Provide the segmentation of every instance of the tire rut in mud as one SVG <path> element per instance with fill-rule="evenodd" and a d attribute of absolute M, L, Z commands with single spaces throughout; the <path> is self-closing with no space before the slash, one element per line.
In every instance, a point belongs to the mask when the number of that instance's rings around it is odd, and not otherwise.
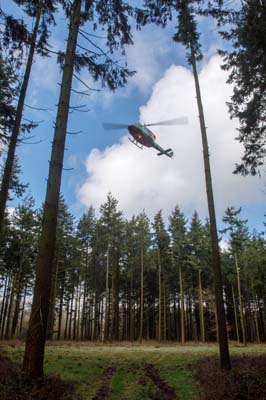
<path fill-rule="evenodd" d="M 114 367 L 107 367 L 109 368 L 105 368 L 102 374 L 101 384 L 92 400 L 107 400 L 110 398 L 111 390 L 110 385 L 112 377 L 116 371 L 116 368 Z"/>
<path fill-rule="evenodd" d="M 149 364 L 145 364 L 144 369 L 145 372 L 147 377 L 151 379 L 155 386 L 159 389 L 162 394 L 163 395 L 162 400 L 177 400 L 177 396 L 174 389 L 170 386 L 159 376 L 158 372 L 154 366 L 155 365 Z"/>

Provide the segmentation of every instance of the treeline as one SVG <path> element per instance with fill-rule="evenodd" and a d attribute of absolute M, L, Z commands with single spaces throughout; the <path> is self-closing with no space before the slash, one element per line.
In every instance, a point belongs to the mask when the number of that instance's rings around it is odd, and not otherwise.
<path fill-rule="evenodd" d="M 60 340 L 127 341 L 155 340 L 164 341 L 217 341 L 217 322 L 213 284 L 213 272 L 211 264 L 211 247 L 208 221 L 201 221 L 195 210 L 189 222 L 178 206 L 172 211 L 167 224 L 163 220 L 162 211 L 157 212 L 152 222 L 144 212 L 127 221 L 118 207 L 118 201 L 109 193 L 106 202 L 100 207 L 98 219 L 92 207 L 76 223 L 61 196 L 57 229 L 56 252 L 53 267 L 53 278 L 47 338 Z M 240 211 L 228 207 L 224 217 L 225 229 L 228 233 L 228 246 L 222 250 L 223 289 L 229 339 L 244 343 L 265 341 L 265 303 L 266 299 L 265 282 L 266 243 L 262 234 L 250 234 L 245 221 L 240 219 Z M 24 337 L 27 327 L 34 283 L 37 247 L 40 230 L 41 212 L 35 210 L 33 199 L 29 197 L 5 219 L 6 240 L 1 244 L 1 293 L 0 324 L 1 338 Z"/>

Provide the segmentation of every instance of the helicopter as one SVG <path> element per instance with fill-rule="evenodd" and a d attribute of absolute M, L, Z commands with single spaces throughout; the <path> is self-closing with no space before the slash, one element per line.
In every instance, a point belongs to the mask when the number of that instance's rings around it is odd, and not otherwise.
<path fill-rule="evenodd" d="M 156 141 L 156 135 L 147 127 L 154 126 L 163 126 L 180 125 L 187 124 L 188 120 L 187 117 L 180 117 L 182 118 L 177 118 L 169 120 L 157 122 L 157 123 L 144 124 L 138 123 L 129 124 L 103 123 L 104 129 L 127 129 L 133 138 L 133 139 L 129 137 L 128 139 L 139 148 L 143 150 L 143 146 L 148 147 L 152 147 L 158 150 L 157 156 L 165 155 L 171 158 L 173 157 L 174 153 L 171 148 L 165 149 L 160 146 Z"/>

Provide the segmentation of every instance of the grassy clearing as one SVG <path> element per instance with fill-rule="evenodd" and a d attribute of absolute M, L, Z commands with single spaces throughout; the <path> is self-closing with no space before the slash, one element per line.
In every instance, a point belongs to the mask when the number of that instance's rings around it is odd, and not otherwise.
<path fill-rule="evenodd" d="M 199 400 L 199 390 L 197 385 L 193 382 L 192 369 L 194 362 L 203 356 L 218 354 L 218 347 L 214 345 L 188 345 L 184 346 L 176 345 L 134 345 L 128 344 L 124 345 L 93 345 L 85 343 L 63 343 L 55 344 L 51 343 L 46 347 L 45 366 L 45 374 L 60 375 L 63 380 L 74 382 L 76 390 L 76 399 L 87 400 L 93 399 L 102 381 L 102 376 L 105 370 L 110 367 L 116 368 L 110 383 L 111 391 L 110 400 L 146 400 L 150 399 L 164 400 L 163 394 L 145 373 L 145 364 L 153 364 L 162 379 L 175 390 L 179 400 Z M 231 346 L 231 355 L 266 355 L 266 346 Z M 6 344 L 4 348 L 11 358 L 17 362 L 22 360 L 24 350 L 23 346 L 10 346 Z"/>

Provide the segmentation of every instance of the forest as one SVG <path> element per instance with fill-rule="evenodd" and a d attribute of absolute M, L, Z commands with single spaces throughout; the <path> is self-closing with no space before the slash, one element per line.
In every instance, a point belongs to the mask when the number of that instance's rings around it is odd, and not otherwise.
<path fill-rule="evenodd" d="M 266 398 L 265 369 L 266 315 L 266 293 L 265 280 L 266 243 L 265 232 L 254 229 L 242 214 L 242 208 L 228 204 L 221 221 L 217 222 L 210 159 L 216 155 L 209 152 L 207 131 L 199 75 L 200 67 L 206 56 L 201 40 L 200 21 L 205 20 L 215 25 L 224 47 L 218 51 L 223 61 L 221 68 L 229 73 L 227 83 L 233 86 L 233 93 L 227 105 L 229 116 L 239 121 L 235 139 L 243 145 L 241 161 L 236 159 L 234 173 L 246 176 L 263 175 L 265 151 L 266 61 L 266 1 L 149 0 L 126 2 L 122 0 L 10 0 L 8 6 L 0 4 L 0 129 L 1 151 L 0 218 L 0 388 L 5 399 L 129 399 L 240 399 Z M 79 140 L 79 125 L 76 132 L 68 131 L 69 114 L 88 111 L 70 100 L 77 93 L 91 107 L 89 95 L 94 90 L 83 76 L 84 71 L 90 75 L 90 81 L 100 85 L 102 91 L 115 91 L 126 86 L 138 71 L 131 70 L 126 61 L 128 46 L 134 46 L 134 29 L 141 32 L 146 26 L 153 25 L 157 29 L 173 27 L 172 20 L 176 22 L 170 39 L 183 48 L 186 64 L 193 76 L 196 102 L 199 117 L 198 130 L 202 145 L 204 179 L 208 215 L 203 220 L 196 209 L 189 218 L 176 201 L 166 218 L 163 207 L 151 218 L 139 203 L 139 212 L 126 219 L 118 199 L 110 191 L 98 210 L 91 206 L 80 217 L 73 214 L 66 199 L 62 182 L 67 135 Z M 50 111 L 27 103 L 36 57 L 42 57 L 43 61 L 52 56 L 56 57 L 60 72 L 59 95 L 54 123 L 51 153 L 46 155 L 49 165 L 45 197 L 38 207 L 21 165 L 19 149 L 25 145 L 36 146 L 34 133 L 39 124 L 37 111 Z M 52 45 L 53 33 L 56 26 L 65 31 L 63 47 L 56 50 Z M 26 118 L 28 108 L 36 118 Z M 79 81 L 79 90 L 73 83 Z M 104 34 L 105 43 L 99 42 Z M 24 14 L 18 18 L 18 10 Z"/>
<path fill-rule="evenodd" d="M 215 299 L 211 261 L 211 245 L 209 224 L 208 220 L 201 222 L 196 211 L 189 222 L 177 205 L 165 224 L 160 210 L 150 222 L 144 212 L 128 220 L 124 219 L 117 200 L 109 193 L 106 202 L 100 209 L 100 217 L 96 218 L 93 208 L 89 209 L 76 224 L 63 198 L 60 198 L 50 307 L 47 338 L 56 340 L 129 341 L 155 340 L 212 342 L 217 340 Z M 228 335 L 231 340 L 244 343 L 265 341 L 265 259 L 266 255 L 265 240 L 262 234 L 248 231 L 247 221 L 241 219 L 241 210 L 227 208 L 224 219 L 230 237 L 228 247 L 221 250 L 221 257 Z M 2 244 L 2 267 L 1 338 L 25 337 L 26 328 L 33 291 L 35 268 L 42 210 L 35 210 L 32 198 L 25 198 L 12 214 L 5 228 L 5 240 Z"/>

